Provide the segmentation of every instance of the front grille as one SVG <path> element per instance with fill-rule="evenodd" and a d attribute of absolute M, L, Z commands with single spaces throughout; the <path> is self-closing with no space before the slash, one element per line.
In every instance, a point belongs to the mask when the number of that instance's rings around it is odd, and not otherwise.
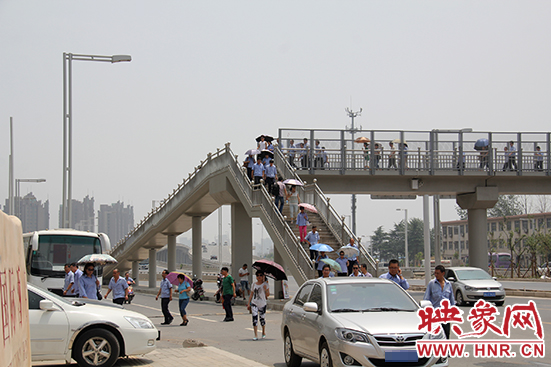
<path fill-rule="evenodd" d="M 416 345 L 415 341 L 423 338 L 424 334 L 396 334 L 394 335 L 374 335 L 374 337 L 379 345 L 379 346 L 384 347 L 411 347 Z"/>
<path fill-rule="evenodd" d="M 379 367 L 394 367 L 398 366 L 403 367 L 417 367 L 424 366 L 429 360 L 429 358 L 421 358 L 416 362 L 387 362 L 383 359 L 381 359 L 369 358 L 369 360 L 374 366 Z"/>

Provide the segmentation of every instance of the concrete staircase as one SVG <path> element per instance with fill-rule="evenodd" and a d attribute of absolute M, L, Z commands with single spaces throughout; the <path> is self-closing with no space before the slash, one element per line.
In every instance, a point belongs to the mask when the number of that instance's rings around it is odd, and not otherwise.
<path fill-rule="evenodd" d="M 307 228 L 309 233 L 315 224 L 320 235 L 320 243 L 326 244 L 332 247 L 335 251 L 327 254 L 329 258 L 335 259 L 339 256 L 337 250 L 345 244 L 341 244 L 337 238 L 332 234 L 328 227 L 319 214 L 307 212 L 308 217 L 311 224 Z M 285 203 L 282 215 L 287 216 L 287 222 L 298 240 L 300 238 L 299 229 L 296 225 L 296 220 L 290 221 L 290 211 L 289 206 Z M 303 244 L 304 250 L 309 251 L 308 244 Z"/>

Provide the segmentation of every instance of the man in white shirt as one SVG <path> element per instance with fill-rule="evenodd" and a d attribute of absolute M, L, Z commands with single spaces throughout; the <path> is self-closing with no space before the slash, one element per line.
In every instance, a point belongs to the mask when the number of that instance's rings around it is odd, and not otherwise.
<path fill-rule="evenodd" d="M 246 290 L 250 294 L 249 280 L 249 276 L 250 274 L 247 268 L 249 266 L 245 263 L 242 268 L 239 269 L 239 272 L 240 282 L 243 298 L 245 301 L 246 297 Z"/>
<path fill-rule="evenodd" d="M 359 266 L 356 262 L 356 264 L 352 266 L 352 273 L 348 276 L 351 277 L 364 277 L 364 276 L 359 270 Z"/>

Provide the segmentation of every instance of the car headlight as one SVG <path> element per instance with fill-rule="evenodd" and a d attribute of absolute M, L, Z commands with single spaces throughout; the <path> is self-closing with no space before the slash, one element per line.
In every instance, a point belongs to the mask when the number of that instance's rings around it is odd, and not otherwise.
<path fill-rule="evenodd" d="M 147 319 L 131 317 L 126 316 L 124 317 L 134 328 L 139 329 L 154 329 L 154 325 L 148 320 Z"/>
<path fill-rule="evenodd" d="M 476 288 L 468 286 L 465 286 L 465 290 L 468 291 L 472 291 L 476 290 Z"/>
<path fill-rule="evenodd" d="M 364 343 L 370 343 L 368 336 L 366 333 L 361 332 L 354 330 L 342 328 L 338 328 L 335 330 L 337 338 L 341 340 L 353 343 L 359 342 Z"/>
<path fill-rule="evenodd" d="M 442 328 L 438 334 L 427 333 L 429 334 L 429 339 L 433 340 L 436 339 L 445 339 L 445 334 Z"/>

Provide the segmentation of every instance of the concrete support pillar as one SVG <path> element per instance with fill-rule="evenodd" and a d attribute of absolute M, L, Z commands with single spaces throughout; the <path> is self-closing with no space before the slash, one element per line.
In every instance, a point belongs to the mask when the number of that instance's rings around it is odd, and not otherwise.
<path fill-rule="evenodd" d="M 424 265 L 425 271 L 425 285 L 428 285 L 431 279 L 431 262 L 430 239 L 430 229 L 429 206 L 429 196 L 424 194 L 423 199 L 423 210 L 424 232 L 424 247 L 425 267 Z"/>
<path fill-rule="evenodd" d="M 149 251 L 149 267 L 148 265 L 149 271 L 149 288 L 156 288 L 156 276 L 157 270 L 156 253 L 156 249 L 154 248 L 150 248 Z"/>
<path fill-rule="evenodd" d="M 192 219 L 192 273 L 193 277 L 202 278 L 202 218 L 199 216 L 193 216 Z"/>
<path fill-rule="evenodd" d="M 498 199 L 499 192 L 497 187 L 486 186 L 484 187 L 476 187 L 475 192 L 457 195 L 457 204 L 463 209 L 467 209 L 469 231 L 469 265 L 473 267 L 478 267 L 487 271 L 488 267 L 487 225 L 487 216 L 486 209 L 494 206 Z"/>
<path fill-rule="evenodd" d="M 486 270 L 488 266 L 487 230 L 487 214 L 486 209 L 468 209 L 469 242 L 469 266 L 476 267 Z"/>
<path fill-rule="evenodd" d="M 167 262 L 168 270 L 171 272 L 176 270 L 176 235 L 170 234 L 167 237 Z"/>
<path fill-rule="evenodd" d="M 239 279 L 238 270 L 246 263 L 252 275 L 254 271 L 251 266 L 252 262 L 252 245 L 253 241 L 252 234 L 252 221 L 241 203 L 233 203 L 231 206 L 231 263 L 232 265 L 230 271 L 234 279 Z M 249 276 L 249 284 L 250 284 L 257 279 L 253 276 Z"/>
<path fill-rule="evenodd" d="M 132 261 L 132 278 L 134 279 L 136 287 L 137 286 L 139 285 L 139 261 L 135 261 Z"/>
<path fill-rule="evenodd" d="M 282 283 L 281 281 L 276 281 L 275 280 L 274 285 L 275 283 L 273 292 L 275 300 L 276 299 L 284 299 Z M 278 263 L 278 264 L 282 265 L 283 268 L 286 269 L 286 267 L 283 261 L 283 258 L 274 246 L 274 262 Z"/>

